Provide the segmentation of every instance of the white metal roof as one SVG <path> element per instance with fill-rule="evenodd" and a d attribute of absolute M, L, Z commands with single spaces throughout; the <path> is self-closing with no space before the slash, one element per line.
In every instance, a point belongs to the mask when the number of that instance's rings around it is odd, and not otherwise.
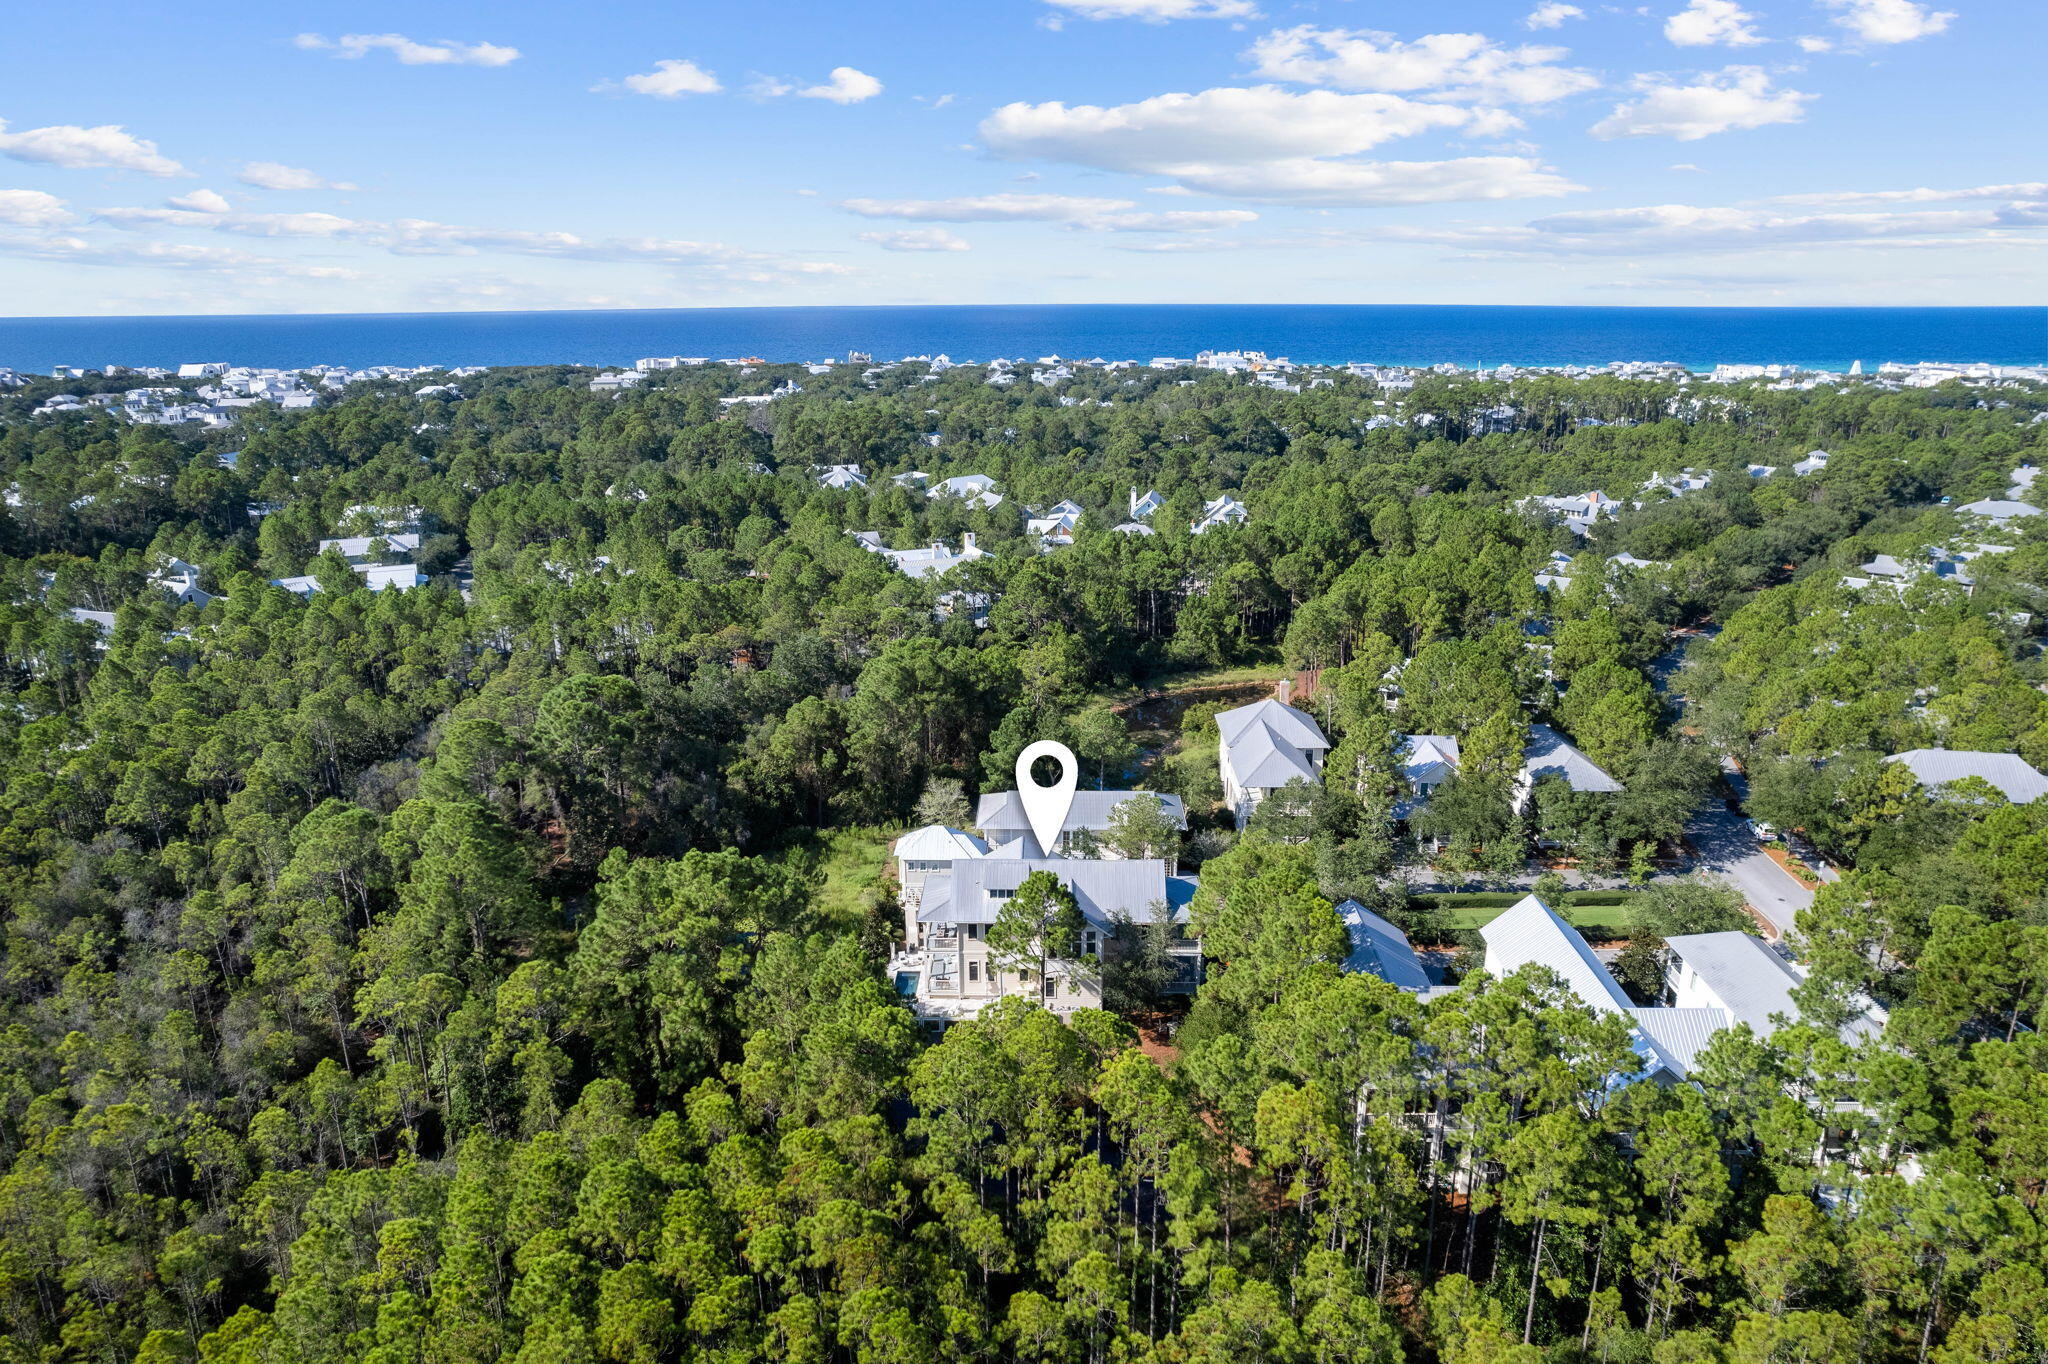
<path fill-rule="evenodd" d="M 1770 1019 L 1774 1013 L 1796 1020 L 1800 1012 L 1790 995 L 1800 978 L 1782 958 L 1755 936 L 1737 930 L 1676 936 L 1666 939 L 1667 948 L 1688 967 L 1728 1010 L 1730 1027 L 1737 1022 L 1747 1023 L 1761 1038 L 1776 1030 Z"/>
<path fill-rule="evenodd" d="M 1431 980 L 1406 935 L 1389 921 L 1367 909 L 1355 899 L 1348 899 L 1335 907 L 1351 938 L 1352 947 L 1343 968 L 1346 972 L 1371 974 L 1401 989 L 1418 993 L 1431 989 Z"/>
<path fill-rule="evenodd" d="M 899 837 L 892 846 L 892 854 L 899 859 L 926 861 L 942 861 L 978 858 L 988 853 L 987 843 L 970 833 L 936 824 L 911 831 Z"/>
<path fill-rule="evenodd" d="M 2014 803 L 2024 804 L 2048 793 L 2048 778 L 2015 754 L 1930 748 L 1913 750 L 1894 755 L 1885 761 L 1903 763 L 1925 787 L 1933 788 L 1970 777 L 1981 778 L 2004 793 Z"/>

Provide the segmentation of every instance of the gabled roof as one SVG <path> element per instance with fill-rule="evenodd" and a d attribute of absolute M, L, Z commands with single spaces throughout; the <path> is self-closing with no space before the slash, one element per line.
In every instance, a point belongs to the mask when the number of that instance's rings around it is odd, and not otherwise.
<path fill-rule="evenodd" d="M 937 824 L 911 831 L 899 837 L 892 847 L 892 855 L 900 859 L 926 861 L 943 861 L 978 858 L 988 853 L 988 845 L 973 834 Z"/>
<path fill-rule="evenodd" d="M 1215 718 L 1225 744 L 1233 744 L 1255 727 L 1265 727 L 1281 739 L 1303 749 L 1328 750 L 1330 744 L 1310 714 L 1272 698 L 1267 698 L 1253 704 L 1220 712 Z"/>
<path fill-rule="evenodd" d="M 1689 967 L 1728 1010 L 1727 1027 L 1739 1022 L 1749 1024 L 1760 1038 L 1776 1031 L 1770 1020 L 1774 1013 L 1795 1021 L 1801 1014 L 1790 993 L 1800 980 L 1794 969 L 1756 936 L 1737 931 L 1671 936 L 1665 943 L 1675 957 Z"/>
<path fill-rule="evenodd" d="M 1351 938 L 1351 950 L 1343 966 L 1345 972 L 1371 974 L 1401 989 L 1417 993 L 1430 989 L 1432 982 L 1406 935 L 1389 921 L 1367 909 L 1355 899 L 1348 899 L 1335 907 Z"/>
<path fill-rule="evenodd" d="M 2041 508 L 2021 501 L 1997 499 L 1984 499 L 1958 507 L 1959 511 L 1996 520 L 2004 520 L 2041 515 Z"/>
<path fill-rule="evenodd" d="M 1905 765 L 1922 785 L 1933 788 L 1970 777 L 1980 777 L 2005 794 L 2008 799 L 2018 804 L 2028 803 L 2048 793 L 2048 778 L 2015 754 L 1930 748 L 1907 751 L 1885 759 Z"/>
<path fill-rule="evenodd" d="M 1411 786 L 1436 786 L 1446 781 L 1459 769 L 1460 751 L 1458 740 L 1450 736 L 1427 735 L 1402 736 L 1402 743 L 1398 751 L 1404 777 Z"/>
<path fill-rule="evenodd" d="M 1015 891 L 1033 871 L 1050 871 L 1072 892 L 1085 919 L 1097 929 L 1112 929 L 1114 917 L 1121 911 L 1139 923 L 1153 922 L 1155 910 L 1162 908 L 1171 921 L 1184 924 L 1197 882 L 1192 876 L 1167 876 L 1164 863 L 1155 859 L 1102 860 L 994 857 L 955 862 L 949 871 L 928 880 L 918 916 L 920 922 L 992 923 L 997 912 L 989 898 L 989 891 Z M 933 887 L 945 884 L 942 907 L 933 906 Z"/>
<path fill-rule="evenodd" d="M 1634 1007 L 1580 934 L 1532 893 L 1479 930 L 1486 945 L 1485 961 L 1488 972 L 1504 977 L 1529 964 L 1541 964 L 1557 974 L 1582 1002 L 1599 1014 L 1624 1012 Z"/>
<path fill-rule="evenodd" d="M 1707 1007 L 1679 1008 L 1657 1007 L 1634 1007 L 1627 1011 L 1637 1027 L 1638 1035 L 1649 1046 L 1637 1045 L 1636 1050 L 1644 1059 L 1646 1071 L 1653 1074 L 1661 1067 L 1681 1080 L 1695 1069 L 1698 1055 L 1706 1049 L 1714 1035 L 1730 1024 L 1728 1016 L 1722 1009 Z"/>
<path fill-rule="evenodd" d="M 1555 730 L 1545 725 L 1531 723 L 1524 755 L 1522 774 L 1531 783 L 1547 775 L 1561 776 L 1576 792 L 1619 792 L 1625 789 L 1623 785 L 1599 767 Z"/>
<path fill-rule="evenodd" d="M 1113 810 L 1130 799 L 1147 798 L 1157 801 L 1170 820 L 1180 829 L 1188 827 L 1185 807 L 1181 796 L 1168 793 L 1123 790 L 1109 791 L 1077 790 L 1067 812 L 1062 831 L 1085 829 L 1099 831 L 1108 828 Z M 1031 825 L 1016 790 L 983 794 L 977 803 L 974 825 L 981 830 L 1007 832 L 1027 830 Z"/>

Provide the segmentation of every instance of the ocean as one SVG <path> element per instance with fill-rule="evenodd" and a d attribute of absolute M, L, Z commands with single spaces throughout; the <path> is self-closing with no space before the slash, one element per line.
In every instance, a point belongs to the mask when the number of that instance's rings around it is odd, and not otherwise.
<path fill-rule="evenodd" d="M 1307 363 L 1456 364 L 1461 366 L 1599 364 L 1617 360 L 1665 361 L 1705 370 L 1721 363 L 1777 363 L 1842 372 L 1854 362 L 1943 361 L 2030 364 L 2048 363 L 2048 308 L 1658 308 L 1191 304 L 732 308 L 657 310 L 0 319 L 0 366 L 45 373 L 55 365 L 168 365 L 200 361 L 276 367 L 402 365 L 627 364 L 643 356 L 761 357 L 771 361 L 817 360 L 859 350 L 881 359 L 944 353 L 958 361 L 1051 355 L 1143 360 L 1162 355 L 1189 357 L 1204 349 L 1253 349 Z"/>

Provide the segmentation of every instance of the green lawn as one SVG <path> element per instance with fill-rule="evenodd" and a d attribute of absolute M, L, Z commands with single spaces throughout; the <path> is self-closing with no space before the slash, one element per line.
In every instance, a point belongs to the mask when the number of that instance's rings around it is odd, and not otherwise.
<path fill-rule="evenodd" d="M 850 926 L 860 924 L 874 900 L 882 895 L 891 835 L 880 828 L 835 828 L 822 830 L 770 856 L 788 860 L 823 874 L 823 883 L 816 902 L 820 913 L 834 923 Z"/>
<path fill-rule="evenodd" d="M 1566 920 L 1591 936 L 1613 938 L 1626 936 L 1628 926 L 1626 909 L 1614 901 L 1620 898 L 1617 892 L 1568 892 L 1560 903 L 1552 905 Z M 1442 911 L 1443 922 L 1451 932 L 1462 932 L 1483 927 L 1520 899 L 1519 895 L 1477 893 L 1469 895 L 1452 894 L 1416 897 Z"/>

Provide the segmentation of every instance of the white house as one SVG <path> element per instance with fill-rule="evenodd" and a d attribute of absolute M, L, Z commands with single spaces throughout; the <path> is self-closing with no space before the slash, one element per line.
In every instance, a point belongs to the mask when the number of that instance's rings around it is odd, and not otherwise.
<path fill-rule="evenodd" d="M 1040 849 L 1017 790 L 982 794 L 977 804 L 974 826 L 994 849 L 1020 845 L 1026 854 L 1067 855 L 1075 850 L 1077 841 L 1094 843 L 1093 855 L 1114 860 L 1121 854 L 1097 841 L 1109 828 L 1116 808 L 1131 800 L 1154 800 L 1174 827 L 1184 832 L 1188 826 L 1184 802 L 1178 795 L 1145 791 L 1113 790 L 1076 790 L 1054 849 Z M 1076 840 L 1075 834 L 1087 834 L 1087 840 Z"/>
<path fill-rule="evenodd" d="M 1735 931 L 1672 936 L 1666 940 L 1665 985 L 1674 1007 L 1716 1009 L 1725 1015 L 1724 1027 L 1747 1024 L 1760 1039 L 1777 1032 L 1780 1020 L 1791 1023 L 1801 1016 L 1791 992 L 1805 978 L 1805 972 L 1752 934 Z M 1853 1044 L 1860 1036 L 1882 1030 L 1885 1011 L 1870 1003 L 1865 1013 L 1843 1028 L 1843 1039 Z"/>
<path fill-rule="evenodd" d="M 1921 785 L 1932 791 L 1970 777 L 1986 781 L 2017 805 L 2029 803 L 2048 793 L 2048 778 L 2016 754 L 1929 748 L 1908 751 L 1889 757 L 1884 761 L 1901 764 L 1910 770 Z"/>
<path fill-rule="evenodd" d="M 1136 521 L 1142 521 L 1154 514 L 1164 506 L 1166 499 L 1155 489 L 1149 489 L 1141 495 L 1133 486 L 1129 491 L 1129 519 Z"/>
<path fill-rule="evenodd" d="M 1030 995 L 1058 1015 L 1102 1006 L 1100 961 L 1118 950 L 1115 937 L 1120 918 L 1142 926 L 1163 921 L 1185 930 L 1197 879 L 1173 874 L 1157 859 L 1109 861 L 1021 857 L 998 850 L 984 857 L 954 860 L 945 871 L 926 875 L 906 948 L 891 964 L 897 987 L 921 1019 L 935 1024 L 975 1017 L 994 999 L 1010 994 Z M 987 933 L 1028 876 L 1049 871 L 1076 900 L 1084 924 L 1077 942 L 1052 945 L 1044 977 L 1036 976 L 1033 968 L 1002 964 L 989 956 Z M 1183 934 L 1171 941 L 1176 991 L 1192 992 L 1202 975 L 1200 942 Z"/>
<path fill-rule="evenodd" d="M 1128 521 L 1116 525 L 1111 528 L 1114 532 L 1127 535 L 1154 536 L 1158 533 L 1150 526 L 1138 521 Z"/>
<path fill-rule="evenodd" d="M 932 486 L 927 493 L 929 498 L 951 497 L 960 499 L 977 509 L 992 509 L 1002 503 L 1004 496 L 994 491 L 995 481 L 991 476 L 972 474 L 945 479 Z"/>
<path fill-rule="evenodd" d="M 421 534 L 415 531 L 325 539 L 318 542 L 317 552 L 324 554 L 332 550 L 340 553 L 353 566 L 362 565 L 381 555 L 374 547 L 380 543 L 385 547 L 381 554 L 416 554 L 421 546 Z"/>
<path fill-rule="evenodd" d="M 1423 994 L 1431 991 L 1434 983 L 1405 933 L 1385 918 L 1367 909 L 1355 899 L 1348 899 L 1335 906 L 1351 940 L 1351 949 L 1343 965 L 1345 973 L 1370 974 L 1410 993 Z"/>
<path fill-rule="evenodd" d="M 1529 965 L 1540 965 L 1555 974 L 1578 1001 L 1599 1015 L 1624 1017 L 1633 1027 L 1633 1047 L 1643 1064 L 1641 1077 L 1663 1084 L 1680 1083 L 1690 1072 L 1696 1055 L 1728 1020 L 1720 1008 L 1650 1008 L 1635 1005 L 1621 989 L 1579 933 L 1532 893 L 1479 930 L 1485 944 L 1484 971 L 1502 979 Z"/>
<path fill-rule="evenodd" d="M 916 941 L 915 912 L 920 902 L 923 885 L 929 876 L 946 871 L 954 861 L 978 858 L 989 852 L 987 843 L 973 834 L 941 825 L 930 825 L 901 835 L 892 846 L 892 855 L 896 861 L 899 887 L 898 899 L 906 913 L 906 941 Z"/>
<path fill-rule="evenodd" d="M 1962 513 L 1983 518 L 2001 527 L 2012 521 L 2040 515 L 2041 509 L 2031 504 L 2017 500 L 1984 499 L 1960 506 L 1957 510 Z"/>
<path fill-rule="evenodd" d="M 1220 526 L 1243 524 L 1249 517 L 1248 508 L 1228 493 L 1205 503 L 1201 514 L 1191 525 L 1191 534 L 1199 535 Z"/>
<path fill-rule="evenodd" d="M 1577 535 L 1587 535 L 1600 519 L 1619 515 L 1623 504 L 1596 489 L 1584 494 L 1567 496 L 1533 496 L 1523 499 L 1520 505 L 1526 510 L 1538 510 L 1557 517 Z"/>
<path fill-rule="evenodd" d="M 1424 807 L 1431 796 L 1457 773 L 1460 763 L 1460 747 L 1457 738 L 1437 735 L 1402 735 L 1397 737 L 1396 757 L 1401 766 L 1401 774 L 1411 793 L 1407 799 L 1399 803 L 1394 812 L 1397 818 L 1406 818 Z"/>
<path fill-rule="evenodd" d="M 1791 466 L 1794 474 L 1801 477 L 1810 476 L 1825 470 L 1831 457 L 1828 451 L 1816 449 Z"/>
<path fill-rule="evenodd" d="M 832 465 L 828 466 L 814 466 L 820 486 L 836 490 L 847 490 L 867 487 L 867 480 L 859 465 Z"/>
<path fill-rule="evenodd" d="M 922 578 L 942 576 L 958 566 L 988 557 L 987 552 L 979 548 L 974 532 L 963 533 L 961 547 L 957 552 L 938 540 L 929 545 L 909 550 L 892 550 L 883 545 L 879 532 L 847 532 L 865 549 L 887 560 L 899 571 L 913 578 Z"/>
<path fill-rule="evenodd" d="M 1251 705 L 1222 712 L 1215 717 L 1221 736 L 1219 767 L 1226 800 L 1241 828 L 1259 802 L 1294 779 L 1317 783 L 1330 744 L 1311 715 L 1269 697 Z"/>
<path fill-rule="evenodd" d="M 1545 725 L 1532 723 L 1529 727 L 1523 763 L 1515 782 L 1514 808 L 1518 814 L 1526 809 L 1537 781 L 1546 776 L 1559 776 L 1576 792 L 1618 793 L 1625 789 L 1623 784 L 1607 773 L 1557 731 Z"/>

